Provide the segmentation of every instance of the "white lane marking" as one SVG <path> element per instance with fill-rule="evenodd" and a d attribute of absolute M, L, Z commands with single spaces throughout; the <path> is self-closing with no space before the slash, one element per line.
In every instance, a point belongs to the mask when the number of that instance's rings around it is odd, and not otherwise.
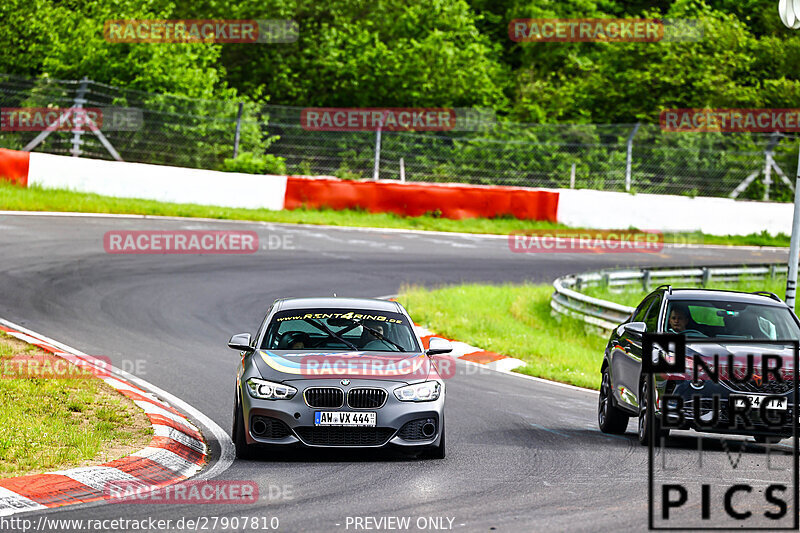
<path fill-rule="evenodd" d="M 234 449 L 233 442 L 228 434 L 210 418 L 202 412 L 176 396 L 146 381 L 120 369 L 112 366 L 110 369 L 112 374 L 121 377 L 145 390 L 155 394 L 180 411 L 188 414 L 211 432 L 219 443 L 221 449 L 219 458 L 211 467 L 201 473 L 197 478 L 208 479 L 218 476 L 226 470 L 233 464 L 234 456 Z M 85 353 L 23 327 L 7 320 L 0 318 L 0 323 L 8 327 L 43 340 L 49 344 L 74 355 L 88 357 Z"/>
<path fill-rule="evenodd" d="M 5 488 L 0 487 L 0 516 L 6 516 L 14 514 L 18 512 L 29 511 L 40 509 L 46 509 L 46 507 L 38 503 L 23 496 L 17 494 Z"/>
<path fill-rule="evenodd" d="M 250 224 L 290 229 L 305 228 L 312 229 L 329 229 L 345 231 L 410 234 L 426 235 L 457 236 L 472 239 L 499 239 L 508 240 L 508 235 L 421 230 L 393 228 L 340 226 L 259 221 L 230 220 L 194 217 L 178 217 L 147 215 L 94 213 L 27 211 L 7 211 L 0 210 L 0 216 L 49 216 L 134 219 L 177 221 L 187 222 L 187 220 L 218 223 L 235 224 Z M 788 253 L 788 247 L 754 246 L 704 245 L 692 245 L 692 249 L 727 249 L 784 252 Z M 663 248 L 689 249 L 682 243 L 665 243 Z"/>
<path fill-rule="evenodd" d="M 141 481 L 137 478 L 116 468 L 101 466 L 95 466 L 93 467 L 83 467 L 61 471 L 49 472 L 45 475 L 59 475 L 66 476 L 82 484 L 90 487 L 100 492 L 105 492 L 109 483 L 117 481 L 123 481 L 136 483 Z"/>
<path fill-rule="evenodd" d="M 132 454 L 134 456 L 149 459 L 174 472 L 179 475 L 187 478 L 192 476 L 199 471 L 202 467 L 181 457 L 173 452 L 164 449 L 148 447 Z"/>

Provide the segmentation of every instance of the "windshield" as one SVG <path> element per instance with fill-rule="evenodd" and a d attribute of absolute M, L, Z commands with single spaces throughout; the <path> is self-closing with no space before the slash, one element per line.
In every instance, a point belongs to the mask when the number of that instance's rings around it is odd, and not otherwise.
<path fill-rule="evenodd" d="M 416 352 L 420 350 L 410 323 L 403 314 L 389 312 L 352 309 L 303 309 L 278 312 L 273 318 L 262 341 L 261 349 L 309 351 L 330 350 L 401 352 Z"/>
<path fill-rule="evenodd" d="M 725 338 L 748 340 L 790 340 L 800 338 L 800 330 L 790 311 L 786 308 L 766 305 L 719 301 L 707 301 L 674 301 L 669 304 L 664 330 L 668 333 L 680 333 L 687 336 Z"/>

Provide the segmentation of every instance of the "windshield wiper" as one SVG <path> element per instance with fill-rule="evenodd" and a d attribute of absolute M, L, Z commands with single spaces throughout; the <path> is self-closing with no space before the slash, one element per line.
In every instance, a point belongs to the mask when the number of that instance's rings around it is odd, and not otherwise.
<path fill-rule="evenodd" d="M 319 322 L 319 323 L 311 319 L 304 319 L 304 321 L 319 329 L 324 332 L 332 338 L 339 340 L 350 348 L 355 351 L 359 350 L 356 346 L 347 340 L 341 337 L 328 328 L 324 323 Z"/>
<path fill-rule="evenodd" d="M 382 334 L 376 330 L 367 326 L 362 322 L 354 320 L 351 321 L 359 325 L 378 339 L 385 342 L 390 344 L 397 348 L 401 352 L 406 352 L 407 350 L 402 346 L 392 341 L 387 338 Z"/>

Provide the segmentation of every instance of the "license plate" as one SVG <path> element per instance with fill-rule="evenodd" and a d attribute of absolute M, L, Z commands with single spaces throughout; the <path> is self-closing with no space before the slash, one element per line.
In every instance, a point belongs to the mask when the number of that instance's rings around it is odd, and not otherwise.
<path fill-rule="evenodd" d="M 731 397 L 734 399 L 734 405 L 737 407 L 743 407 L 748 404 L 745 402 L 749 399 L 749 403 L 752 409 L 760 409 L 763 401 L 764 403 L 769 396 L 759 395 L 739 395 Z M 773 398 L 766 403 L 766 408 L 776 410 L 787 410 L 788 398 L 781 397 L 783 398 Z"/>
<path fill-rule="evenodd" d="M 375 427 L 377 417 L 375 412 L 315 412 L 315 426 L 339 426 L 362 427 Z"/>

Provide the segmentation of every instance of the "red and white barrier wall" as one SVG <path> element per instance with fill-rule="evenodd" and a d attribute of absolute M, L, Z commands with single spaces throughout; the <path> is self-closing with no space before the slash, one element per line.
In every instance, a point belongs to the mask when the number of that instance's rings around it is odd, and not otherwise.
<path fill-rule="evenodd" d="M 352 181 L 326 177 L 254 175 L 134 163 L 107 161 L 0 149 L 0 178 L 22 186 L 38 186 L 46 188 L 62 188 L 111 196 L 228 207 L 282 209 L 327 207 L 335 209 L 360 208 L 372 212 L 389 212 L 407 216 L 417 216 L 434 212 L 451 219 L 509 216 L 525 220 L 543 220 L 562 223 L 568 226 L 603 229 L 630 229 L 673 231 L 701 231 L 710 234 L 790 233 L 793 210 L 792 204 L 744 201 L 721 198 L 636 194 L 588 190 L 557 189 L 553 190 L 516 187 L 429 183 L 402 183 L 392 180 L 370 181 Z"/>

